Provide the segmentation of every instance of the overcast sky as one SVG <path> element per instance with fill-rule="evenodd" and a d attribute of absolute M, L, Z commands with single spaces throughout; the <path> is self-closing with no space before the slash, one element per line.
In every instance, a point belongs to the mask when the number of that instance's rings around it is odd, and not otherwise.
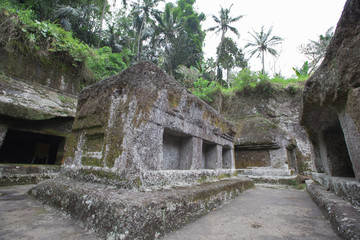
<path fill-rule="evenodd" d="M 202 12 L 206 14 L 207 18 L 203 25 L 203 30 L 216 25 L 212 18 L 213 14 L 219 16 L 220 5 L 224 8 L 228 8 L 233 3 L 230 15 L 234 17 L 240 15 L 244 15 L 244 17 L 234 25 L 240 33 L 240 39 L 229 32 L 227 36 L 232 37 L 242 49 L 251 37 L 248 32 L 254 30 L 259 31 L 263 25 L 267 28 L 273 26 L 273 34 L 284 38 L 283 44 L 278 49 L 280 56 L 276 59 L 270 56 L 265 56 L 265 67 L 267 72 L 271 74 L 281 72 L 281 74 L 287 77 L 294 75 L 293 67 L 301 67 L 303 63 L 307 60 L 298 50 L 301 44 L 306 44 L 310 38 L 312 40 L 317 40 L 320 35 L 325 33 L 327 29 L 333 26 L 335 27 L 341 15 L 346 0 L 220 0 L 196 0 L 195 6 L 198 12 Z M 206 58 L 211 57 L 216 58 L 216 48 L 220 41 L 220 37 L 212 32 L 208 32 L 205 41 L 204 53 Z M 260 60 L 254 55 L 250 62 L 251 69 L 257 71 L 261 70 Z M 171 2 L 176 2 L 176 0 L 171 0 Z"/>

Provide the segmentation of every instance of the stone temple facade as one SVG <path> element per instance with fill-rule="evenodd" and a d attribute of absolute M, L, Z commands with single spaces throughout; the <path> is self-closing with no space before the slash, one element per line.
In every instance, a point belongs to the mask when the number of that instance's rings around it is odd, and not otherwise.
<path fill-rule="evenodd" d="M 112 182 L 125 187 L 133 187 L 159 185 L 187 182 L 187 183 L 230 175 L 235 173 L 233 144 L 235 132 L 235 127 L 221 116 L 212 108 L 195 96 L 153 64 L 149 62 L 144 62 L 136 65 L 115 76 L 106 79 L 83 90 L 79 97 L 77 112 L 71 135 L 67 142 L 66 151 L 66 157 L 63 167 L 64 171 L 72 177 L 103 182 Z"/>

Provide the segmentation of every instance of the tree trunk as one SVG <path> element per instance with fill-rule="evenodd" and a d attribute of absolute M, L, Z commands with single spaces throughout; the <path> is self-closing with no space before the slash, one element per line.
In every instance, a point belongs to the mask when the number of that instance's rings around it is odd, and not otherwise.
<path fill-rule="evenodd" d="M 265 70 L 264 59 L 264 51 L 263 50 L 261 51 L 262 55 L 262 74 L 265 74 Z"/>
<path fill-rule="evenodd" d="M 101 39 L 102 26 L 103 24 L 105 12 L 107 3 L 107 0 L 104 0 L 104 4 L 102 12 L 101 20 L 100 25 L 99 38 L 97 46 L 97 48 L 99 48 Z"/>
<path fill-rule="evenodd" d="M 227 81 L 228 89 L 230 89 L 230 79 L 231 69 L 229 66 L 227 69 Z"/>
<path fill-rule="evenodd" d="M 219 60 L 221 53 L 223 42 L 225 36 L 225 32 L 222 32 L 221 40 L 219 46 L 218 50 L 216 63 L 215 68 L 215 73 L 219 72 L 218 71 L 219 65 L 218 67 L 219 63 Z"/>
<path fill-rule="evenodd" d="M 144 17 L 142 21 L 138 36 L 138 40 L 137 53 L 137 61 L 139 61 L 140 46 L 142 33 L 144 26 L 146 18 L 146 16 L 144 13 Z"/>

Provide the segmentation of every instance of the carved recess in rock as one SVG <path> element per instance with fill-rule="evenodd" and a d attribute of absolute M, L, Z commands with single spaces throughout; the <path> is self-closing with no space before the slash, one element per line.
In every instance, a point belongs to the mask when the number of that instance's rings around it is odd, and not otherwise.
<path fill-rule="evenodd" d="M 74 172 L 81 172 L 81 177 L 95 178 L 102 177 L 108 181 L 113 180 L 121 185 L 143 185 L 164 184 L 181 179 L 197 180 L 207 174 L 218 176 L 224 173 L 232 173 L 234 168 L 233 139 L 235 132 L 235 127 L 224 119 L 213 109 L 195 96 L 153 64 L 148 62 L 142 62 L 117 75 L 86 88 L 80 93 L 79 102 L 71 136 L 67 143 L 67 156 L 63 170 L 75 176 Z"/>
<path fill-rule="evenodd" d="M 304 90 L 301 120 L 301 122 L 307 129 L 315 146 L 316 158 L 315 164 L 318 171 L 324 171 L 331 176 L 340 176 L 347 177 L 355 175 L 358 180 L 360 180 L 360 97 L 359 93 L 360 81 L 360 0 L 349 0 L 345 5 L 342 15 L 339 21 L 333 38 L 329 46 L 324 60 L 319 68 L 307 82 Z"/>
<path fill-rule="evenodd" d="M 252 172 L 257 171 L 268 173 L 273 168 L 274 174 L 283 173 L 289 175 L 293 172 L 303 174 L 311 170 L 312 154 L 312 147 L 305 129 L 299 123 L 299 113 L 301 102 L 302 91 L 299 87 L 295 92 L 289 88 L 280 90 L 273 94 L 267 95 L 261 92 L 250 93 L 242 92 L 237 92 L 235 95 L 229 96 L 217 94 L 211 104 L 221 110 L 221 114 L 236 124 L 237 132 L 235 136 L 235 163 L 237 169 L 252 168 Z M 251 173 L 248 169 L 247 173 Z"/>

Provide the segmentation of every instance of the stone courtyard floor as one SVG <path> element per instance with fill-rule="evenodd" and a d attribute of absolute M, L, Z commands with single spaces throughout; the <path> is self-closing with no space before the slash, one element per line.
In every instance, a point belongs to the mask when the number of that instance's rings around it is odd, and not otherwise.
<path fill-rule="evenodd" d="M 339 239 L 331 228 L 324 216 L 305 190 L 299 190 L 280 188 L 270 188 L 258 186 L 254 189 L 248 190 L 228 203 L 185 227 L 164 237 L 163 240 L 174 240 L 178 239 L 185 240 L 193 239 L 200 240 L 237 240 L 241 239 L 252 240 L 258 240 L 287 239 L 300 240 L 310 239 L 323 240 Z M 0 239 L 85 239 L 89 240 L 98 239 L 94 233 L 85 230 L 78 226 L 67 216 L 49 207 L 43 205 L 31 197 L 23 194 L 34 185 L 20 185 L 0 188 Z"/>

